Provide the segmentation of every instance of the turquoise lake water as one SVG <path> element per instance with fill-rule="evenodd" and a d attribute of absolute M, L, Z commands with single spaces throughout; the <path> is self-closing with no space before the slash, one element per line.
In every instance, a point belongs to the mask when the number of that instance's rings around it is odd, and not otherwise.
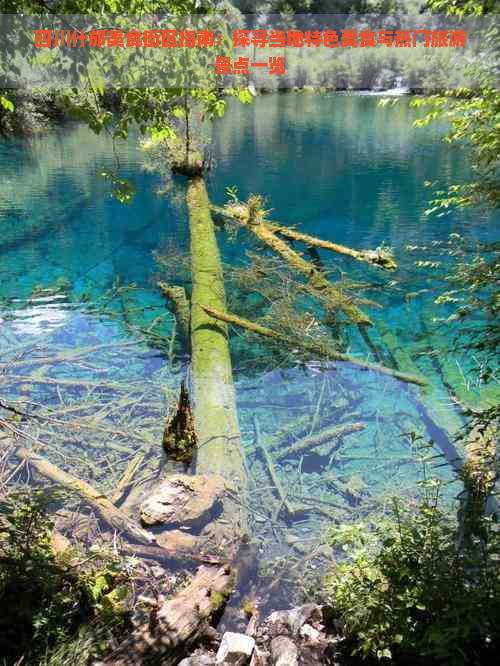
<path fill-rule="evenodd" d="M 207 181 L 213 202 L 224 203 L 226 187 L 235 185 L 242 197 L 257 192 L 266 196 L 273 219 L 298 226 L 302 231 L 358 249 L 392 246 L 400 269 L 390 275 L 347 258 L 320 253 L 333 273 L 372 284 L 383 309 L 367 309 L 377 325 L 373 339 L 385 355 L 404 353 L 430 378 L 431 389 L 424 397 L 416 387 L 351 366 L 287 363 L 253 372 L 235 331 L 232 342 L 240 423 L 246 447 L 254 444 L 256 418 L 263 436 L 274 442 L 278 431 L 301 419 L 304 433 L 338 423 L 362 422 L 365 430 L 346 437 L 338 451 L 323 449 L 277 462 L 277 470 L 293 501 L 305 508 L 301 520 L 288 520 L 281 512 L 273 523 L 277 498 L 262 461 L 249 454 L 249 465 L 257 483 L 250 501 L 262 558 L 284 557 L 295 540 L 317 544 L 332 521 L 365 518 L 375 506 L 388 505 L 393 494 L 415 498 L 422 473 L 407 433 L 437 441 L 436 454 L 446 447 L 463 421 L 452 400 L 446 378 L 457 377 L 474 400 L 480 395 L 472 377 L 479 360 L 451 353 L 452 325 L 436 325 L 433 319 L 450 313 L 433 304 L 434 273 L 415 265 L 421 254 L 408 251 L 407 245 L 431 247 L 454 231 L 474 239 L 493 240 L 498 222 L 479 210 L 426 217 L 430 193 L 425 181 L 452 184 L 468 174 L 463 150 L 441 143 L 442 128 L 412 129 L 416 113 L 405 98 L 382 110 L 374 96 L 288 94 L 260 97 L 249 107 L 231 104 L 224 120 L 215 122 L 211 151 L 215 163 Z M 53 461 L 70 469 L 72 457 L 79 459 L 81 474 L 104 484 L 120 476 L 131 456 L 118 448 L 132 446 L 134 439 L 160 447 L 163 421 L 170 399 L 179 386 L 184 355 L 172 362 L 170 341 L 173 323 L 155 284 L 159 271 L 152 252 L 177 248 L 179 261 L 172 260 L 170 272 L 181 283 L 189 278 L 182 264 L 189 245 L 182 180 L 174 182 L 166 196 L 161 196 L 162 178 L 143 169 L 143 155 L 133 140 L 116 148 L 122 177 L 132 180 L 139 192 L 131 205 L 121 205 L 109 195 L 109 187 L 96 173 L 116 166 L 111 140 L 93 136 L 85 127 L 71 126 L 28 141 L 0 141 L 0 351 L 2 396 L 37 409 L 42 404 L 67 413 L 81 401 L 91 410 L 95 395 L 107 405 L 106 427 L 117 430 L 135 417 L 132 441 L 122 434 L 107 435 L 119 447 L 109 450 L 106 440 L 88 449 L 85 430 L 39 431 L 52 446 Z M 239 263 L 248 248 L 241 239 L 234 243 L 219 233 L 224 260 Z M 348 339 L 349 351 L 361 359 L 376 360 L 355 330 Z M 59 352 L 100 345 L 86 358 L 57 360 Z M 434 471 L 447 481 L 454 478 L 448 465 Z M 446 360 L 448 373 L 444 378 L 435 356 Z M 64 450 L 69 458 L 60 460 L 56 451 Z M 134 290 L 119 291 L 120 286 L 133 284 Z M 447 491 L 452 498 L 458 490 L 456 484 Z M 115 411 L 108 407 L 118 398 Z"/>

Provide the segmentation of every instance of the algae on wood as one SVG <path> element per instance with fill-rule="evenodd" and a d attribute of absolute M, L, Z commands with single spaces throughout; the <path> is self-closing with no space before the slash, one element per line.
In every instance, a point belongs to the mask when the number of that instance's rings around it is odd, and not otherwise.
<path fill-rule="evenodd" d="M 191 323 L 193 410 L 198 444 L 196 464 L 198 474 L 220 474 L 234 488 L 245 487 L 246 477 L 237 412 L 228 337 L 227 325 L 208 314 L 204 308 L 214 308 L 219 311 L 225 311 L 225 293 L 222 267 L 204 179 L 200 177 L 188 180 L 187 203 L 189 212 L 192 274 Z"/>
<path fill-rule="evenodd" d="M 305 352 L 321 356 L 327 359 L 347 362 L 357 366 L 365 370 L 369 370 L 388 375 L 405 382 L 412 383 L 422 386 L 426 386 L 426 380 L 419 374 L 411 374 L 407 373 L 381 365 L 368 362 L 361 361 L 347 354 L 323 348 L 318 346 L 313 343 L 309 343 L 302 340 L 288 338 L 273 330 L 230 313 L 218 310 L 214 307 L 202 306 L 205 312 L 218 320 L 226 322 L 244 328 L 262 336 L 279 340 L 292 348 L 298 348 Z"/>
<path fill-rule="evenodd" d="M 181 462 L 187 465 L 190 464 L 195 453 L 197 441 L 189 396 L 184 380 L 181 384 L 179 399 L 172 410 L 167 420 L 163 436 L 163 445 L 168 456 L 177 462 Z"/>

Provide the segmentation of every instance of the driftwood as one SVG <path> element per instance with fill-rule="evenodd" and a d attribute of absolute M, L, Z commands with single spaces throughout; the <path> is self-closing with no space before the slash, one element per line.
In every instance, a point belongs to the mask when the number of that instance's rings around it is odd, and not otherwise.
<path fill-rule="evenodd" d="M 133 482 L 136 473 L 143 463 L 145 456 L 145 452 L 140 452 L 135 455 L 129 463 L 124 473 L 117 483 L 115 490 L 111 498 L 111 502 L 114 504 L 120 503 L 124 498 L 130 486 Z"/>
<path fill-rule="evenodd" d="M 103 520 L 113 528 L 121 532 L 125 532 L 128 536 L 142 544 L 153 544 L 155 540 L 152 535 L 138 526 L 112 503 L 101 493 L 85 482 L 60 469 L 31 449 L 16 445 L 10 438 L 8 442 L 14 445 L 11 453 L 18 458 L 29 463 L 33 467 L 43 476 L 71 491 L 79 495 L 86 503 L 90 505 Z"/>
<path fill-rule="evenodd" d="M 328 281 L 324 272 L 320 270 L 312 263 L 304 259 L 302 255 L 294 250 L 273 231 L 266 221 L 258 218 L 254 220 L 249 218 L 248 212 L 245 206 L 240 203 L 223 207 L 211 206 L 212 210 L 221 215 L 237 221 L 243 224 L 263 242 L 286 260 L 293 268 L 306 277 L 311 288 L 324 302 L 328 311 L 335 315 L 340 309 L 350 321 L 357 324 L 372 325 L 371 320 L 354 304 L 350 298 L 343 293 L 342 289 Z"/>
<path fill-rule="evenodd" d="M 137 628 L 130 637 L 100 664 L 108 666 L 145 666 L 149 664 L 160 664 L 167 666 L 177 663 L 185 650 L 194 644 L 208 632 L 212 617 L 223 608 L 233 588 L 234 576 L 229 566 L 218 567 L 210 566 L 201 566 L 190 584 L 173 598 L 164 602 L 156 612 L 153 619 Z"/>
<path fill-rule="evenodd" d="M 365 429 L 366 425 L 362 423 L 354 423 L 352 424 L 344 424 L 331 427 L 310 435 L 299 440 L 290 446 L 281 449 L 277 449 L 275 453 L 276 459 L 280 460 L 291 455 L 295 455 L 299 453 L 305 453 L 332 440 L 340 440 L 345 436 Z"/>
<path fill-rule="evenodd" d="M 169 304 L 176 319 L 181 339 L 186 346 L 189 346 L 190 332 L 190 304 L 184 288 L 179 286 L 172 286 L 160 281 L 157 284 Z"/>
<path fill-rule="evenodd" d="M 389 252 L 380 247 L 375 250 L 356 250 L 345 246 L 321 239 L 299 232 L 292 228 L 273 222 L 266 220 L 266 225 L 275 233 L 290 239 L 305 243 L 309 247 L 319 248 L 346 255 L 360 261 L 374 265 L 386 270 L 392 271 L 397 269 L 397 264 Z"/>
<path fill-rule="evenodd" d="M 274 463 L 270 455 L 266 444 L 260 434 L 259 424 L 256 416 L 254 414 L 253 423 L 254 421 L 255 439 L 255 447 L 261 451 L 263 455 L 268 471 L 275 489 L 280 499 L 280 510 L 283 506 L 289 515 L 293 515 L 294 510 L 287 501 L 287 495 L 278 476 L 274 467 Z M 279 510 L 275 515 L 275 519 L 279 516 Z"/>
<path fill-rule="evenodd" d="M 209 306 L 202 306 L 205 311 L 213 317 L 222 321 L 244 328 L 262 336 L 279 340 L 292 348 L 298 348 L 308 353 L 321 356 L 327 359 L 351 363 L 365 370 L 369 370 L 388 375 L 405 382 L 424 386 L 428 383 L 422 376 L 405 373 L 379 364 L 361 361 L 349 355 L 332 350 L 324 349 L 312 343 L 308 343 L 301 340 L 288 338 L 273 330 L 240 317 L 226 312 L 221 311 Z"/>

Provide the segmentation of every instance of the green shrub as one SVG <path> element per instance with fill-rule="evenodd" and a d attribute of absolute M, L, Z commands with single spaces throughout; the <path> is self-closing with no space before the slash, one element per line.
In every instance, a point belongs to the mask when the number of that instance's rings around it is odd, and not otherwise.
<path fill-rule="evenodd" d="M 0 616 L 0 652 L 5 664 L 12 664 L 22 657 L 30 664 L 49 663 L 48 655 L 53 649 L 57 652 L 68 651 L 68 642 L 78 640 L 80 636 L 92 634 L 91 650 L 94 655 L 105 647 L 112 632 L 118 629 L 125 619 L 121 602 L 128 593 L 127 581 L 117 560 L 96 550 L 83 556 L 71 549 L 57 556 L 51 545 L 51 535 L 54 525 L 47 512 L 48 505 L 54 498 L 54 494 L 38 491 L 12 495 L 0 503 L 0 602 L 2 609 Z M 86 663 L 81 654 L 82 660 L 74 663 Z"/>
<path fill-rule="evenodd" d="M 345 635 L 354 653 L 381 659 L 392 658 L 399 663 L 413 663 L 423 656 L 432 662 L 451 664 L 482 663 L 486 655 L 498 652 L 500 645 L 500 572 L 499 563 L 500 541 L 495 523 L 488 519 L 482 519 L 485 538 L 464 542 L 460 537 L 460 529 L 438 507 L 437 502 L 426 500 L 415 510 L 403 509 L 395 502 L 393 520 L 368 534 L 362 526 L 337 529 L 332 538 L 333 544 L 342 546 L 350 555 L 346 563 L 340 564 L 327 580 L 327 587 L 333 610 L 343 618 Z"/>

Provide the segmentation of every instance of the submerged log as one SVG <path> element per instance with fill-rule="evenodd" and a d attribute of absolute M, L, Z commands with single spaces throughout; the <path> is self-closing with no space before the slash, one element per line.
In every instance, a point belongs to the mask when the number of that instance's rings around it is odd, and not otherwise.
<path fill-rule="evenodd" d="M 251 219 L 245 206 L 236 204 L 223 207 L 212 206 L 212 210 L 221 215 L 237 221 L 243 224 L 263 242 L 281 256 L 297 271 L 305 276 L 314 292 L 325 304 L 328 311 L 335 315 L 339 310 L 345 314 L 349 321 L 357 324 L 372 325 L 371 321 L 353 302 L 351 298 L 344 294 L 341 288 L 328 281 L 324 272 L 320 270 L 312 263 L 304 259 L 302 255 L 294 250 L 274 232 L 267 222 L 259 218 Z"/>
<path fill-rule="evenodd" d="M 18 445 L 11 441 L 14 445 L 12 451 L 13 455 L 27 462 L 43 476 L 77 494 L 94 509 L 101 519 L 118 531 L 124 532 L 131 538 L 142 544 L 152 544 L 155 540 L 154 536 L 138 526 L 127 516 L 115 506 L 110 501 L 104 494 L 98 491 L 85 482 L 60 469 L 34 451 Z"/>
<path fill-rule="evenodd" d="M 115 490 L 111 498 L 112 504 L 119 504 L 124 498 L 133 482 L 135 475 L 145 459 L 145 452 L 138 452 L 129 463 L 124 473 L 117 483 Z"/>
<path fill-rule="evenodd" d="M 261 451 L 272 482 L 280 499 L 280 508 L 275 514 L 274 518 L 277 519 L 280 512 L 281 507 L 285 508 L 288 515 L 293 516 L 294 510 L 287 500 L 287 493 L 284 489 L 277 473 L 275 469 L 273 460 L 269 453 L 266 443 L 261 437 L 259 423 L 255 414 L 253 419 L 255 434 L 255 448 Z"/>
<path fill-rule="evenodd" d="M 233 588 L 234 576 L 230 567 L 201 566 L 189 585 L 173 598 L 164 602 L 154 614 L 152 620 L 137 628 L 130 637 L 100 664 L 108 666 L 142 666 L 146 664 L 161 664 L 168 666 L 178 663 L 180 656 L 207 633 L 212 617 L 222 610 Z"/>
<path fill-rule="evenodd" d="M 224 563 L 220 558 L 209 553 L 198 552 L 194 549 L 180 547 L 178 543 L 170 544 L 168 532 L 161 535 L 162 545 L 148 545 L 126 542 L 121 542 L 116 545 L 117 550 L 122 553 L 134 555 L 141 558 L 152 559 L 164 563 L 167 559 L 186 567 L 191 565 L 210 564 L 220 565 Z"/>
<path fill-rule="evenodd" d="M 205 183 L 202 178 L 193 178 L 188 183 L 187 200 L 190 228 L 192 284 L 191 311 L 191 334 L 193 411 L 197 440 L 196 472 L 200 474 L 217 474 L 222 476 L 230 487 L 238 492 L 245 488 L 247 481 L 237 413 L 227 327 L 224 322 L 211 316 L 204 308 L 214 308 L 219 312 L 225 312 L 225 294 L 223 272 Z M 231 506 L 232 521 L 239 516 L 240 525 L 246 524 L 241 506 Z"/>
<path fill-rule="evenodd" d="M 463 424 L 454 410 L 443 404 L 433 384 L 427 383 L 418 397 L 408 391 L 408 399 L 412 402 L 424 425 L 429 437 L 441 451 L 444 457 L 455 472 L 460 475 L 464 461 L 453 440 Z M 380 322 L 376 325 L 380 331 L 382 340 L 390 353 L 390 358 L 394 359 L 394 365 L 399 369 L 416 373 L 420 371 L 404 346 L 399 343 L 392 331 Z"/>
<path fill-rule="evenodd" d="M 350 434 L 364 430 L 367 426 L 362 423 L 355 423 L 351 424 L 343 424 L 324 429 L 301 439 L 286 448 L 276 449 L 275 454 L 277 461 L 289 456 L 307 452 L 333 440 L 338 440 L 340 442 L 343 437 Z"/>
<path fill-rule="evenodd" d="M 476 386 L 470 386 L 465 373 L 455 356 L 450 353 L 449 343 L 440 331 L 435 327 L 429 327 L 422 316 L 422 326 L 429 344 L 427 350 L 432 362 L 453 399 L 463 412 L 481 410 L 498 404 L 500 397 L 500 386 L 494 381 Z"/>
<path fill-rule="evenodd" d="M 208 314 L 217 319 L 246 329 L 262 336 L 279 340 L 292 348 L 297 348 L 314 355 L 321 356 L 327 359 L 351 363 L 365 370 L 369 370 L 388 375 L 405 382 L 425 386 L 427 382 L 422 376 L 410 374 L 378 364 L 358 360 L 350 355 L 332 350 L 322 348 L 312 343 L 307 343 L 302 340 L 289 338 L 273 330 L 240 317 L 217 309 L 209 306 L 203 306 L 203 310 Z"/>
<path fill-rule="evenodd" d="M 184 288 L 179 286 L 172 286 L 160 281 L 157 284 L 170 306 L 171 310 L 175 317 L 177 322 L 181 339 L 186 346 L 189 346 L 190 332 L 190 305 Z"/>

